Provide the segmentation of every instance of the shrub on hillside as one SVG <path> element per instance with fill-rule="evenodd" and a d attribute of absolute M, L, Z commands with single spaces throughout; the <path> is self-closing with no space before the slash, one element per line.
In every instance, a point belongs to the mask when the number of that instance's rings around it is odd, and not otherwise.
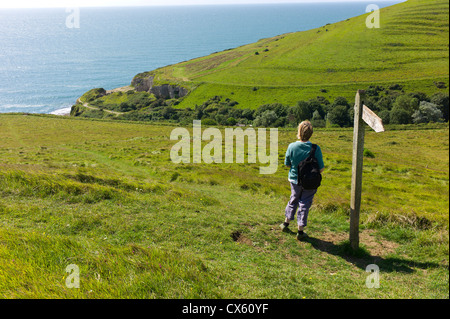
<path fill-rule="evenodd" d="M 311 106 L 311 104 L 306 101 L 299 101 L 295 107 L 294 106 L 292 110 L 296 120 L 299 124 L 302 121 L 307 120 L 311 120 L 312 118 L 313 112 Z"/>
<path fill-rule="evenodd" d="M 272 110 L 267 110 L 260 115 L 255 118 L 254 123 L 253 121 L 254 126 L 267 127 L 271 126 L 276 122 L 277 118 L 277 117 L 276 113 Z"/>
<path fill-rule="evenodd" d="M 410 115 L 418 109 L 420 102 L 419 98 L 413 95 L 408 95 L 404 94 L 399 96 L 398 96 L 393 104 L 393 105 L 392 109 L 396 108 L 397 109 L 402 109 L 408 112 Z"/>
<path fill-rule="evenodd" d="M 233 126 L 237 124 L 237 122 L 235 118 L 231 117 L 230 117 L 226 120 L 226 124 L 230 126 Z"/>
<path fill-rule="evenodd" d="M 320 114 L 319 111 L 316 110 L 313 114 L 311 121 L 311 125 L 312 123 L 313 127 L 320 128 L 326 127 L 326 123 L 325 121 Z"/>
<path fill-rule="evenodd" d="M 442 114 L 442 113 L 439 109 L 436 104 L 430 103 L 431 102 L 422 101 L 420 104 L 419 109 L 413 113 L 412 118 L 413 123 L 416 124 L 420 123 L 439 122 L 443 122 L 444 120 Z"/>
<path fill-rule="evenodd" d="M 430 99 L 430 102 L 436 104 L 439 109 L 442 113 L 444 121 L 449 121 L 449 95 L 441 92 L 436 92 L 438 93 L 433 94 Z"/>
<path fill-rule="evenodd" d="M 347 106 L 343 105 L 337 105 L 329 112 L 327 118 L 331 124 L 337 125 L 340 127 L 346 127 L 351 126 L 352 121 L 349 114 Z"/>
<path fill-rule="evenodd" d="M 411 116 L 409 112 L 401 108 L 397 107 L 394 107 L 390 112 L 389 123 L 392 124 L 407 124 L 411 123 Z"/>
<path fill-rule="evenodd" d="M 95 100 L 105 95 L 106 95 L 106 90 L 102 88 L 96 88 L 89 90 L 89 91 L 82 95 L 81 99 L 85 102 L 90 102 Z"/>
<path fill-rule="evenodd" d="M 347 100 L 346 98 L 342 97 L 337 97 L 334 101 L 331 106 L 333 108 L 339 105 L 342 106 L 346 106 L 347 108 L 351 106 L 350 105 Z"/>
<path fill-rule="evenodd" d="M 398 84 L 391 84 L 393 85 L 389 86 L 389 90 L 399 90 L 399 91 L 403 89 L 402 85 Z"/>
<path fill-rule="evenodd" d="M 378 114 L 378 115 L 382 120 L 384 125 L 385 124 L 389 124 L 390 122 L 390 111 L 389 111 L 385 109 L 385 110 L 380 111 Z"/>
<path fill-rule="evenodd" d="M 136 109 L 135 106 L 128 104 L 130 103 L 124 102 L 119 105 L 119 111 L 122 112 L 128 112 Z"/>
<path fill-rule="evenodd" d="M 212 126 L 217 125 L 217 123 L 214 119 L 208 118 L 204 118 L 206 119 L 202 119 L 202 125 Z"/>
<path fill-rule="evenodd" d="M 445 89 L 447 87 L 445 83 L 443 82 L 434 82 L 434 84 L 437 88 L 441 89 Z"/>

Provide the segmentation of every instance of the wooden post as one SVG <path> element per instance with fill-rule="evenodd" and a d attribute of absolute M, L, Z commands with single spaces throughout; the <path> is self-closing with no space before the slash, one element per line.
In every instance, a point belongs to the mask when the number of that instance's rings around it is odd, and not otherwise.
<path fill-rule="evenodd" d="M 358 90 L 355 100 L 354 113 L 354 123 L 353 146 L 352 172 L 351 191 L 350 216 L 350 243 L 351 247 L 355 252 L 359 247 L 359 219 L 361 203 L 362 178 L 364 143 L 364 133 L 363 110 L 365 95 L 365 91 L 361 90 Z"/>

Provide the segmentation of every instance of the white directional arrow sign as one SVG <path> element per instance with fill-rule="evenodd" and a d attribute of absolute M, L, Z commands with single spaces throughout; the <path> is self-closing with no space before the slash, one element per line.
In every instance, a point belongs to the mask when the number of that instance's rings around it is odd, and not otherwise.
<path fill-rule="evenodd" d="M 385 130 L 382 121 L 382 119 L 380 118 L 371 110 L 365 105 L 363 105 L 363 112 L 362 119 L 377 133 L 386 131 Z"/>

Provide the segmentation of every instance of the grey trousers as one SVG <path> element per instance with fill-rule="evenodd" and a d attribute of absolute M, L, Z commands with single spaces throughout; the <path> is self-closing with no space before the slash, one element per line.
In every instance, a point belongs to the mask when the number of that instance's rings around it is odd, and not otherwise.
<path fill-rule="evenodd" d="M 316 189 L 312 190 L 304 190 L 301 186 L 291 183 L 291 196 L 285 210 L 285 215 L 288 220 L 293 220 L 298 208 L 297 220 L 298 226 L 303 227 L 307 226 L 307 222 L 309 211 L 313 201 L 314 196 L 317 191 Z"/>

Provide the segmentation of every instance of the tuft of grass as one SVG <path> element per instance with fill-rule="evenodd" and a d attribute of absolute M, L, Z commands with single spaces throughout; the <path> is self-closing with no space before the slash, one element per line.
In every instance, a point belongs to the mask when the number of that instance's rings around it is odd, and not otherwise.
<path fill-rule="evenodd" d="M 364 148 L 363 155 L 366 157 L 371 158 L 375 158 L 375 154 L 373 152 L 366 148 Z"/>

